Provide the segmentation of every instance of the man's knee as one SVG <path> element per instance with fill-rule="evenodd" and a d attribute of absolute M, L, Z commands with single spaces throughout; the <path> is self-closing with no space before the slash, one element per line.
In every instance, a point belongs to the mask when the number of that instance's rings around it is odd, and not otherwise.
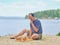
<path fill-rule="evenodd" d="M 24 33 L 28 31 L 29 30 L 25 29 L 23 31 Z"/>
<path fill-rule="evenodd" d="M 38 34 L 33 34 L 32 37 L 32 39 L 36 40 L 37 38 L 38 40 Z"/>

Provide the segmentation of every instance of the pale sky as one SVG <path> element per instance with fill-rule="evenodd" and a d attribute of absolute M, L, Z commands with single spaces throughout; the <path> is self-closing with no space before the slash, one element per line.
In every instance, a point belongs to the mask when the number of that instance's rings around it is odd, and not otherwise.
<path fill-rule="evenodd" d="M 0 16 L 8 16 L 6 17 L 11 16 L 23 17 L 27 14 L 33 12 L 44 10 L 56 9 L 60 9 L 60 0 L 0 0 Z"/>

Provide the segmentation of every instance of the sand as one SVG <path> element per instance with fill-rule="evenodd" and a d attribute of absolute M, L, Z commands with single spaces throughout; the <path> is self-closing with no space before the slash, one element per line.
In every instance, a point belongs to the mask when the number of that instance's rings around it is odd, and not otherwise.
<path fill-rule="evenodd" d="M 58 36 L 49 36 L 51 35 L 47 36 L 49 35 L 44 35 L 42 39 L 43 40 L 35 40 L 24 42 L 19 42 L 14 39 L 10 39 L 10 36 L 1 36 L 0 39 L 0 45 L 60 45 L 60 37 Z"/>

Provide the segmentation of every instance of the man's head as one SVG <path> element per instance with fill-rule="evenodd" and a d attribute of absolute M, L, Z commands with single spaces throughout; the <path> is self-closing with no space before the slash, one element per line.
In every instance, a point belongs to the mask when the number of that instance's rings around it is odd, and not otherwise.
<path fill-rule="evenodd" d="M 31 21 L 33 21 L 35 18 L 33 13 L 29 13 L 29 16 L 28 16 Z"/>

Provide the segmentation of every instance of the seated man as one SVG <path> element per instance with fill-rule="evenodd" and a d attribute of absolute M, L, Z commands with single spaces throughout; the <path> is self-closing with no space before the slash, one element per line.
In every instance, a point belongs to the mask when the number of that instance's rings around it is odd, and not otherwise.
<path fill-rule="evenodd" d="M 37 19 L 35 18 L 33 13 L 29 13 L 28 18 L 29 16 L 30 22 L 30 30 L 25 29 L 17 35 L 13 37 L 10 38 L 13 39 L 14 37 L 14 39 L 18 37 L 19 36 L 24 35 L 22 34 L 27 33 L 29 37 L 30 37 L 34 40 L 37 40 L 42 39 L 42 31 L 41 22 Z"/>

